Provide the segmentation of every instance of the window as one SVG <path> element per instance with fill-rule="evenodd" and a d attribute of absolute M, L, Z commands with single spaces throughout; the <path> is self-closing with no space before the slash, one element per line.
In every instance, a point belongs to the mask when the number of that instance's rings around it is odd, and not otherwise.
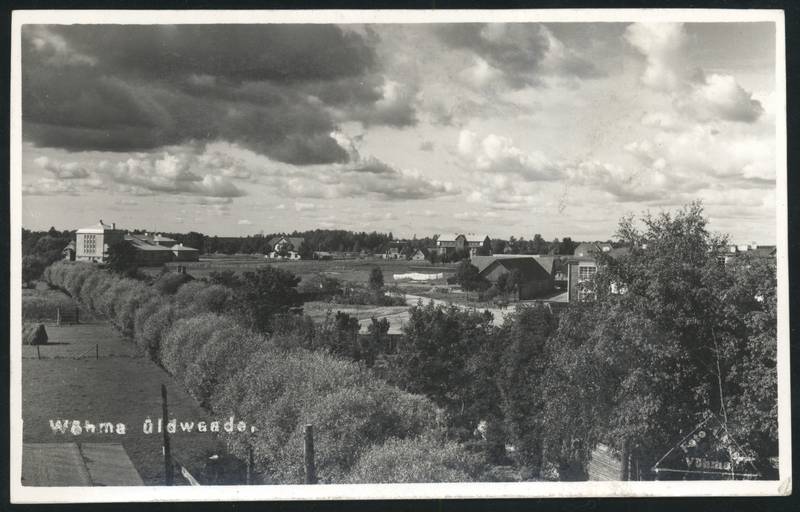
<path fill-rule="evenodd" d="M 584 281 L 588 280 L 592 278 L 596 272 L 596 266 L 579 266 L 579 280 Z"/>
<path fill-rule="evenodd" d="M 83 237 L 83 247 L 84 253 L 91 254 L 96 253 L 96 235 L 92 235 L 84 234 Z"/>
<path fill-rule="evenodd" d="M 586 300 L 590 299 L 593 291 L 592 286 L 590 282 L 597 270 L 596 266 L 579 266 L 578 271 L 578 282 L 577 284 L 578 300 Z"/>

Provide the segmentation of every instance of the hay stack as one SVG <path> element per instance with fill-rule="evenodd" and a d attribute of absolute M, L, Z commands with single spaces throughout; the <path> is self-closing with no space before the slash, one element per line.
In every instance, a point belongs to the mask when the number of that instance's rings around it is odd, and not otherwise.
<path fill-rule="evenodd" d="M 45 345 L 48 341 L 48 336 L 44 324 L 40 323 L 27 323 L 23 325 L 22 341 L 23 345 Z"/>

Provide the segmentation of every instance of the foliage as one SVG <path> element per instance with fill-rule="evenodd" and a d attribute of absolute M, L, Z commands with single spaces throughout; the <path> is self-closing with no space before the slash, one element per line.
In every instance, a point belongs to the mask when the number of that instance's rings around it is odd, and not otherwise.
<path fill-rule="evenodd" d="M 137 272 L 136 255 L 136 250 L 131 244 L 123 240 L 119 240 L 108 245 L 108 254 L 106 262 L 108 267 L 113 271 L 122 274 L 129 275 L 133 275 Z"/>
<path fill-rule="evenodd" d="M 261 332 L 268 332 L 271 327 L 271 319 L 273 315 L 300 308 L 303 304 L 296 287 L 301 280 L 289 271 L 271 266 L 266 266 L 256 270 L 243 273 L 243 283 L 236 291 L 236 300 L 242 316 L 250 327 Z"/>
<path fill-rule="evenodd" d="M 488 288 L 489 284 L 480 274 L 477 267 L 472 265 L 469 261 L 465 260 L 460 262 L 456 269 L 454 276 L 454 281 L 462 287 L 462 289 L 469 291 L 480 290 L 484 290 Z"/>
<path fill-rule="evenodd" d="M 387 440 L 384 444 L 373 447 L 362 455 L 347 476 L 346 483 L 425 483 L 478 481 L 483 464 L 477 455 L 467 452 L 457 443 L 438 440 L 431 436 L 421 436 L 412 438 Z"/>
<path fill-rule="evenodd" d="M 30 286 L 31 283 L 41 277 L 43 271 L 48 264 L 47 260 L 40 256 L 23 256 L 21 264 L 22 265 L 21 274 L 23 286 Z"/>
<path fill-rule="evenodd" d="M 454 306 L 436 306 L 430 301 L 427 305 L 418 305 L 410 309 L 410 317 L 404 327 L 405 337 L 398 347 L 394 361 L 395 368 L 394 381 L 410 392 L 423 394 L 445 409 L 448 416 L 448 423 L 454 433 L 465 439 L 470 435 L 479 421 L 488 413 L 485 409 L 486 402 L 480 398 L 486 396 L 486 391 L 483 387 L 483 379 L 476 378 L 474 368 L 482 366 L 478 360 L 492 343 L 493 326 L 491 314 L 462 310 Z"/>
<path fill-rule="evenodd" d="M 374 291 L 380 291 L 384 286 L 384 279 L 382 271 L 379 267 L 373 267 L 370 272 L 368 283 L 370 289 Z"/>
<path fill-rule="evenodd" d="M 193 279 L 189 274 L 171 272 L 167 272 L 160 275 L 152 285 L 161 293 L 167 295 L 175 294 L 180 287 Z"/>

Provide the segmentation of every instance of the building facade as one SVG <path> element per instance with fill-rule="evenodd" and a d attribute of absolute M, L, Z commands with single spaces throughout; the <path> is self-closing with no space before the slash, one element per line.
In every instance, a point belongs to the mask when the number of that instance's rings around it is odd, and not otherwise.
<path fill-rule="evenodd" d="M 104 223 L 101 219 L 96 225 L 78 229 L 76 232 L 75 247 L 75 260 L 102 263 L 107 261 L 109 246 L 117 242 L 124 240 L 125 235 L 123 230 L 117 230 L 114 222 L 110 225 Z"/>

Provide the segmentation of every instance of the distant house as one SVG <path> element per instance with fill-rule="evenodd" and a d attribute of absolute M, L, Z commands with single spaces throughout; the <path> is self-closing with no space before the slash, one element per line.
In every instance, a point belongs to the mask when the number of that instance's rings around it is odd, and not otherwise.
<path fill-rule="evenodd" d="M 153 241 L 153 236 L 146 234 L 128 234 L 124 235 L 124 239 L 135 249 L 137 264 L 141 266 L 159 266 L 165 263 L 172 261 L 174 256 L 170 247 L 163 246 Z"/>
<path fill-rule="evenodd" d="M 406 243 L 396 242 L 391 242 L 386 250 L 382 256 L 385 259 L 392 259 L 396 260 L 405 258 L 404 251 L 406 247 Z"/>
<path fill-rule="evenodd" d="M 732 259 L 742 254 L 747 254 L 761 258 L 775 258 L 777 254 L 776 246 L 772 245 L 758 245 L 754 242 L 750 242 L 752 243 L 739 245 L 730 245 L 728 248 L 728 253 L 723 261 L 728 264 Z"/>
<path fill-rule="evenodd" d="M 298 237 L 276 236 L 269 240 L 268 244 L 272 251 L 279 253 L 292 251 L 299 252 L 301 246 L 304 242 L 304 238 Z"/>
<path fill-rule="evenodd" d="M 272 259 L 285 259 L 298 260 L 301 258 L 299 252 L 300 248 L 304 242 L 304 238 L 300 237 L 276 236 L 268 241 L 268 245 L 271 249 L 271 250 L 266 257 Z"/>
<path fill-rule="evenodd" d="M 481 261 L 482 264 L 486 263 L 480 271 L 480 275 L 492 283 L 496 283 L 502 274 L 510 274 L 516 271 L 521 279 L 518 285 L 518 300 L 526 300 L 538 298 L 551 292 L 555 289 L 554 280 L 555 257 L 535 257 L 531 255 L 517 257 L 499 257 L 492 260 Z"/>
<path fill-rule="evenodd" d="M 487 235 L 465 234 L 451 233 L 440 235 L 437 239 L 434 249 L 440 256 L 449 256 L 457 252 L 467 252 L 471 255 L 475 255 L 480 248 L 487 246 L 491 243 L 491 239 Z"/>
<path fill-rule="evenodd" d="M 603 253 L 612 258 L 618 258 L 629 254 L 629 248 L 614 248 L 608 243 L 592 243 L 590 244 L 579 244 L 576 248 L 572 257 L 567 259 L 567 278 L 568 298 L 569 302 L 591 299 L 592 293 L 591 282 L 599 267 L 598 254 Z"/>
<path fill-rule="evenodd" d="M 171 250 L 173 254 L 173 261 L 185 262 L 198 261 L 199 259 L 199 250 L 188 246 L 186 246 L 182 243 L 176 244 L 171 247 Z"/>
<path fill-rule="evenodd" d="M 411 258 L 412 261 L 424 261 L 428 259 L 429 255 L 427 250 L 423 249 L 416 249 L 412 255 Z"/>
<path fill-rule="evenodd" d="M 103 263 L 107 260 L 109 246 L 119 241 L 124 239 L 124 231 L 116 229 L 116 224 L 107 225 L 101 220 L 95 225 L 76 230 L 75 251 L 75 260 L 92 262 Z"/>
<path fill-rule="evenodd" d="M 66 247 L 62 251 L 62 255 L 64 260 L 69 261 L 75 261 L 76 257 L 75 246 L 75 241 L 70 241 Z"/>

